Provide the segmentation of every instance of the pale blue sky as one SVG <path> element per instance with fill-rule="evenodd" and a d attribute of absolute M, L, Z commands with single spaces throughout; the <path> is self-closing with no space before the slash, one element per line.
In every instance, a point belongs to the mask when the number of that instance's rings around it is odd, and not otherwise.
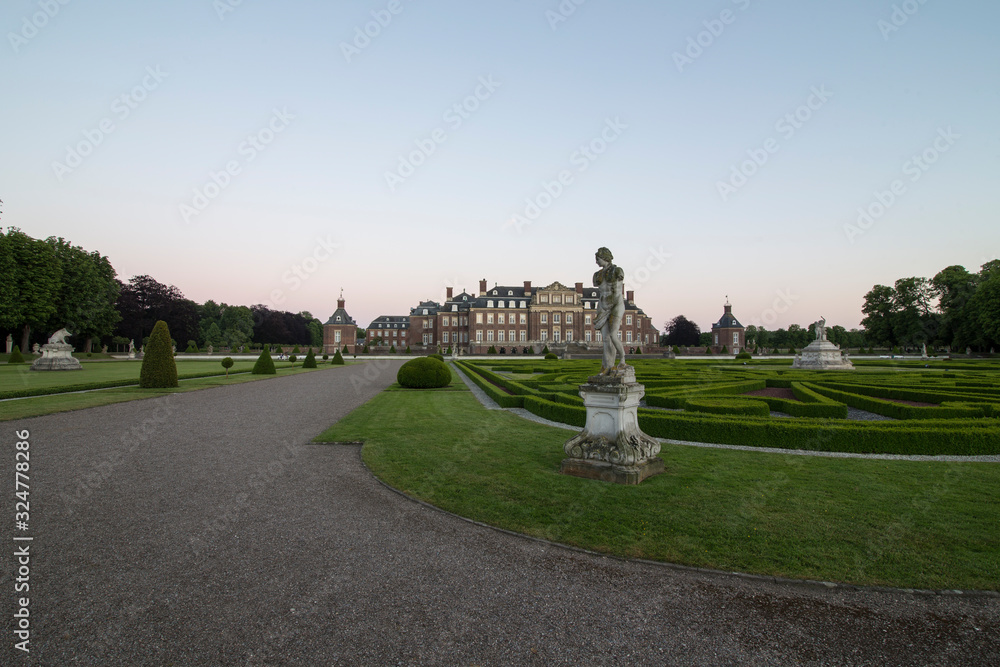
<path fill-rule="evenodd" d="M 7 0 L 0 11 L 4 42 L 0 49 L 0 197 L 5 201 L 3 221 L 37 237 L 57 235 L 108 255 L 123 279 L 146 272 L 200 302 L 265 303 L 327 319 L 343 286 L 349 311 L 363 326 L 379 314 L 404 314 L 422 298 L 442 299 L 446 285 L 475 290 L 481 277 L 502 284 L 590 281 L 596 247 L 610 246 L 656 325 L 682 313 L 705 329 L 719 317 L 727 293 L 743 324 L 807 324 L 824 315 L 832 325 L 858 326 L 863 296 L 872 285 L 961 264 L 972 270 L 1000 253 L 996 178 L 1000 170 L 1000 5 L 986 0 L 908 0 L 651 2 L 596 0 L 477 2 L 418 0 L 347 2 L 188 0 L 160 3 Z M 435 147 L 404 180 L 386 181 L 417 143 Z M 724 197 L 718 187 L 752 154 L 765 163 Z M 373 19 L 373 11 L 387 24 L 367 43 L 345 57 L 344 49 Z M 852 230 L 860 206 L 877 212 L 895 180 L 898 193 L 883 214 Z M 525 217 L 526 198 L 547 205 L 532 222 Z M 80 145 L 87 154 L 77 165 L 67 151 Z M 705 45 L 678 64 L 691 40 Z M 553 19 L 560 7 L 576 7 L 564 22 Z M 933 164 L 906 163 L 926 151 Z M 601 155 L 577 152 L 593 140 Z M 452 109 L 469 97 L 463 117 Z"/>

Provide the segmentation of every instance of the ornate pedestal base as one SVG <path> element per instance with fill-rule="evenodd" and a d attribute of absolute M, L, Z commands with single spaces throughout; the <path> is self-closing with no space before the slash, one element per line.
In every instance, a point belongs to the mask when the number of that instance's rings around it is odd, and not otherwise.
<path fill-rule="evenodd" d="M 834 370 L 854 370 L 853 363 L 845 357 L 839 347 L 827 340 L 815 340 L 802 350 L 800 355 L 796 355 L 792 368 L 799 369 Z"/>
<path fill-rule="evenodd" d="M 636 382 L 633 368 L 627 366 L 611 376 L 591 376 L 588 383 L 580 386 L 580 394 L 587 409 L 586 429 L 563 444 L 568 458 L 563 460 L 560 470 L 563 474 L 623 484 L 640 484 L 645 478 L 664 472 L 664 462 L 659 458 L 660 444 L 638 428 L 637 407 L 644 394 L 644 386 Z"/>
<path fill-rule="evenodd" d="M 43 356 L 35 360 L 29 370 L 38 371 L 82 370 L 82 366 L 78 360 L 72 356 L 73 346 L 65 343 L 48 343 L 41 346 L 40 350 Z"/>

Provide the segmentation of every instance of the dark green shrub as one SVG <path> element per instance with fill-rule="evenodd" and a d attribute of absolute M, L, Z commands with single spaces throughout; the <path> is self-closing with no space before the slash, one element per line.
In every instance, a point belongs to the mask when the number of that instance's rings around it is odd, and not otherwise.
<path fill-rule="evenodd" d="M 345 344 L 340 351 L 341 351 L 342 355 L 344 354 L 348 354 L 349 351 L 348 350 Z"/>
<path fill-rule="evenodd" d="M 228 377 L 229 370 L 234 364 L 234 360 L 230 357 L 226 357 L 221 360 L 221 364 L 226 370 L 226 376 Z"/>
<path fill-rule="evenodd" d="M 713 354 L 712 351 L 710 347 L 706 347 L 705 352 L 706 355 L 711 355 Z"/>
<path fill-rule="evenodd" d="M 196 346 L 188 345 L 189 346 L 185 349 L 185 353 L 197 353 L 198 351 L 197 347 Z"/>
<path fill-rule="evenodd" d="M 770 413 L 769 406 L 765 403 L 757 400 L 733 397 L 729 398 L 700 398 L 690 399 L 686 401 L 684 409 L 689 411 L 716 414 L 741 415 L 748 416 L 768 417 Z"/>
<path fill-rule="evenodd" d="M 284 347 L 278 346 L 276 350 L 272 350 L 275 352 L 279 355 L 284 353 L 283 348 Z"/>
<path fill-rule="evenodd" d="M 729 353 L 727 347 L 728 346 L 723 345 L 720 351 L 720 354 L 727 354 Z"/>
<path fill-rule="evenodd" d="M 635 350 L 634 354 L 639 355 L 643 354 L 642 353 L 641 347 L 639 347 L 637 346 Z"/>
<path fill-rule="evenodd" d="M 293 348 L 292 353 L 301 353 L 301 351 L 299 345 L 296 344 Z"/>
<path fill-rule="evenodd" d="M 193 348 L 193 351 L 197 353 L 199 350 L 197 343 L 195 340 L 190 340 L 186 343 L 188 348 Z"/>
<path fill-rule="evenodd" d="M 20 350 L 18 345 L 14 345 L 11 353 L 8 360 L 8 363 L 24 363 L 25 360 Z"/>
<path fill-rule="evenodd" d="M 305 357 L 303 361 L 302 368 L 310 368 L 312 369 L 317 368 L 317 364 L 315 354 L 311 348 L 310 348 Z"/>
<path fill-rule="evenodd" d="M 449 355 L 449 356 L 453 354 L 451 345 L 449 346 L 446 351 L 446 354 Z"/>
<path fill-rule="evenodd" d="M 791 355 L 795 355 L 796 353 L 795 349 L 792 347 L 790 347 L 788 351 L 788 354 Z"/>
<path fill-rule="evenodd" d="M 543 348 L 542 353 L 543 355 L 549 353 L 549 349 L 546 344 Z"/>
<path fill-rule="evenodd" d="M 370 350 L 368 344 L 365 344 L 362 351 L 365 354 L 369 354 L 370 352 Z"/>
<path fill-rule="evenodd" d="M 495 346 L 491 345 L 487 350 L 487 354 L 493 355 L 497 354 L 497 350 L 496 350 Z"/>
<path fill-rule="evenodd" d="M 391 345 L 389 351 L 390 354 L 396 354 L 396 349 L 394 345 Z"/>
<path fill-rule="evenodd" d="M 339 349 L 335 353 L 333 358 L 330 363 L 333 365 L 344 365 L 345 362 L 341 353 Z M 367 345 L 365 350 L 367 353 Z"/>
<path fill-rule="evenodd" d="M 86 352 L 86 356 L 89 357 L 87 358 L 92 357 L 92 353 L 88 352 L 87 354 Z"/>
<path fill-rule="evenodd" d="M 751 354 L 747 352 L 739 352 L 735 357 L 735 359 L 740 360 L 748 360 L 752 358 Z"/>
<path fill-rule="evenodd" d="M 405 363 L 399 370 L 397 374 L 397 381 L 403 388 L 435 388 L 447 386 L 451 381 L 451 372 L 443 362 L 431 357 L 419 357 Z"/>
<path fill-rule="evenodd" d="M 555 354 L 550 352 L 546 354 L 545 353 L 544 359 L 549 360 L 557 360 L 558 358 L 559 357 Z"/>
<path fill-rule="evenodd" d="M 678 345 L 674 345 L 672 349 L 672 352 L 675 354 L 680 354 L 680 349 Z"/>
<path fill-rule="evenodd" d="M 252 374 L 276 374 L 276 369 L 267 346 L 264 347 L 252 370 Z"/>
<path fill-rule="evenodd" d="M 297 360 L 297 356 L 293 354 L 289 356 L 289 359 L 290 363 L 294 364 Z"/>
<path fill-rule="evenodd" d="M 167 323 L 161 319 L 153 326 L 142 362 L 139 384 L 141 388 L 169 388 L 178 386 L 178 377 L 176 365 L 173 356 L 171 340 Z"/>
<path fill-rule="evenodd" d="M 329 359 L 329 355 L 326 353 L 325 352 L 322 356 L 322 358 L 325 362 L 326 361 Z M 339 353 L 339 350 L 338 351 Z"/>
<path fill-rule="evenodd" d="M 411 354 L 411 350 L 409 345 L 407 345 L 404 351 L 404 354 Z"/>
<path fill-rule="evenodd" d="M 444 362 L 444 358 L 442 355 L 438 354 L 431 354 L 426 356 L 436 359 L 442 362 Z"/>

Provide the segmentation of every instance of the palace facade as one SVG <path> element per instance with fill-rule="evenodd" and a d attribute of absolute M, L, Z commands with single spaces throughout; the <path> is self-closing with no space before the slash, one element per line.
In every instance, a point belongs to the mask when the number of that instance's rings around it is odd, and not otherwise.
<path fill-rule="evenodd" d="M 464 354 L 486 354 L 491 346 L 499 352 L 522 354 L 525 348 L 536 354 L 547 346 L 551 351 L 577 353 L 597 352 L 603 345 L 600 332 L 594 328 L 598 298 L 597 288 L 585 288 L 581 282 L 569 287 L 557 282 L 536 290 L 528 280 L 519 286 L 487 286 L 487 280 L 480 280 L 478 295 L 463 291 L 456 295 L 452 287 L 447 287 L 445 303 L 427 300 L 410 309 L 409 315 L 385 315 L 374 319 L 365 331 L 365 340 L 358 345 L 367 344 L 372 351 L 384 351 L 392 347 L 401 352 L 408 347 L 414 352 L 427 352 L 457 347 Z M 648 316 L 635 304 L 633 291 L 627 291 L 620 335 L 626 350 L 639 348 L 651 352 L 659 349 L 659 333 Z M 324 328 L 324 351 L 331 352 L 337 344 L 334 340 L 337 324 L 334 317 L 349 318 L 340 299 L 337 311 Z"/>

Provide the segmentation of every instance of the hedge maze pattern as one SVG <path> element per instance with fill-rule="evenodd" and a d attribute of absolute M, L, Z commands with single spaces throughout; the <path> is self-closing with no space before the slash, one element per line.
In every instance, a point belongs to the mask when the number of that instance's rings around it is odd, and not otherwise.
<path fill-rule="evenodd" d="M 1000 454 L 1000 364 L 987 361 L 936 361 L 931 363 L 855 361 L 858 369 L 852 372 L 795 370 L 772 362 L 737 363 L 638 360 L 633 363 L 638 381 L 646 386 L 645 407 L 639 409 L 640 426 L 652 436 L 679 440 L 725 444 L 843 452 L 942 455 Z M 583 427 L 586 412 L 577 388 L 599 370 L 599 362 L 590 360 L 526 361 L 461 361 L 456 364 L 480 387 L 503 407 L 522 407 L 541 417 Z"/>

